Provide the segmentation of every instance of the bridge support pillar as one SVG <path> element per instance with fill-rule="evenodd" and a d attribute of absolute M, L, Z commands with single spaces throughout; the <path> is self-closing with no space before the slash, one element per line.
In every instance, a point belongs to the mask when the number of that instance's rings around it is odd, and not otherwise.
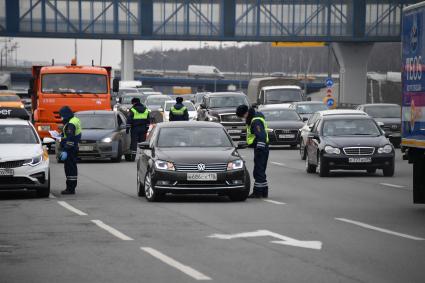
<path fill-rule="evenodd" d="M 340 94 L 338 103 L 361 104 L 366 103 L 367 91 L 367 67 L 369 58 L 374 44 L 372 43 L 333 43 L 332 47 L 339 64 L 340 70 Z"/>
<path fill-rule="evenodd" d="M 134 41 L 132 40 L 121 40 L 121 80 L 134 80 Z"/>

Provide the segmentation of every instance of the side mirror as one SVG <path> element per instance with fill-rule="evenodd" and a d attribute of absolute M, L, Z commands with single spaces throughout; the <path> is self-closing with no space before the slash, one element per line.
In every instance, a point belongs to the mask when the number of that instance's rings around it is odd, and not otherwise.
<path fill-rule="evenodd" d="M 141 149 L 150 149 L 150 143 L 146 141 L 144 142 L 138 143 L 138 148 Z"/>
<path fill-rule="evenodd" d="M 309 118 L 305 117 L 303 117 L 302 120 L 303 122 L 307 122 Z"/>
<path fill-rule="evenodd" d="M 377 125 L 380 127 L 384 126 L 384 123 L 379 121 L 378 120 Z"/>
<path fill-rule="evenodd" d="M 42 144 L 45 145 L 49 145 L 56 142 L 55 141 L 54 139 L 49 137 L 45 137 L 44 139 L 43 137 Z"/>
<path fill-rule="evenodd" d="M 29 80 L 29 84 L 28 95 L 30 96 L 34 95 L 35 91 L 34 93 L 34 82 L 35 84 L 34 78 L 32 78 Z"/>
<path fill-rule="evenodd" d="M 319 135 L 316 133 L 309 133 L 308 136 L 308 138 L 314 139 L 318 140 L 316 139 L 319 139 Z"/>
<path fill-rule="evenodd" d="M 111 91 L 115 92 L 118 92 L 119 90 L 119 81 L 118 79 L 114 79 L 113 82 L 113 90 Z"/>
<path fill-rule="evenodd" d="M 201 109 L 206 109 L 206 105 L 202 103 L 202 104 L 199 105 Z"/>
<path fill-rule="evenodd" d="M 245 141 L 241 141 L 237 143 L 237 148 L 239 149 L 243 149 L 248 147 L 248 145 Z"/>

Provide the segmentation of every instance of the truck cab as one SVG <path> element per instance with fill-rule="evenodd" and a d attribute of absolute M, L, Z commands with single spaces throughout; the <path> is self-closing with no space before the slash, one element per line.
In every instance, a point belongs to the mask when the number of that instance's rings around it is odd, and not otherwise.
<path fill-rule="evenodd" d="M 33 118 L 35 127 L 41 138 L 50 137 L 49 131 L 60 131 L 62 125 L 62 121 L 58 110 L 63 106 L 69 106 L 73 112 L 89 110 L 111 110 L 111 89 L 110 85 L 111 71 L 111 67 L 85 66 L 77 66 L 74 59 L 70 66 L 33 66 L 32 71 L 33 76 L 30 82 L 29 94 L 31 94 Z M 118 91 L 118 81 L 114 81 L 114 91 Z"/>

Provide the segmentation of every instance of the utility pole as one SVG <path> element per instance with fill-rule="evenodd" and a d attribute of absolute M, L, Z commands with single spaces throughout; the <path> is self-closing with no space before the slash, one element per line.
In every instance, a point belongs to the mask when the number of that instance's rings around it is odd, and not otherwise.
<path fill-rule="evenodd" d="M 74 57 L 77 62 L 78 62 L 77 57 L 78 54 L 76 53 L 78 52 L 77 49 L 78 49 L 77 46 L 77 39 L 74 39 Z"/>
<path fill-rule="evenodd" d="M 102 66 L 103 49 L 103 40 L 101 40 L 100 43 L 100 56 L 99 65 Z"/>

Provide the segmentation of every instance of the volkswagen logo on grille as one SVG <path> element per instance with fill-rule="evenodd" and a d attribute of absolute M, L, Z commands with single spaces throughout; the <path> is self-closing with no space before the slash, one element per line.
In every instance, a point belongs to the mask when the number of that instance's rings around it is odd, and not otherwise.
<path fill-rule="evenodd" d="M 198 170 L 201 171 L 205 171 L 206 166 L 204 166 L 206 165 L 201 163 L 197 165 Z"/>

